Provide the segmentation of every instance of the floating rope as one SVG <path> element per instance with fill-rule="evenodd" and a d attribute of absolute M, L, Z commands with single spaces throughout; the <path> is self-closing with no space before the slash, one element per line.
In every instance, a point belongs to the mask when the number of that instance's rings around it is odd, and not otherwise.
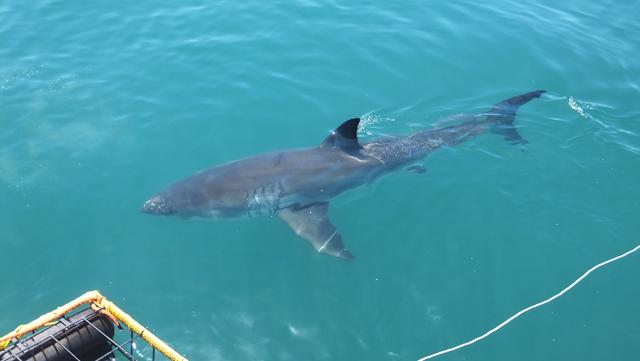
<path fill-rule="evenodd" d="M 452 352 L 471 345 L 486 338 L 509 323 L 527 312 L 551 302 L 564 294 L 575 286 L 595 270 L 629 255 L 640 249 L 640 244 L 634 248 L 624 253 L 596 265 L 591 268 L 581 276 L 568 286 L 558 293 L 545 300 L 530 306 L 516 313 L 492 329 L 481 335 L 467 342 L 461 344 L 429 355 L 421 358 L 417 361 L 423 361 L 434 358 L 441 355 Z"/>

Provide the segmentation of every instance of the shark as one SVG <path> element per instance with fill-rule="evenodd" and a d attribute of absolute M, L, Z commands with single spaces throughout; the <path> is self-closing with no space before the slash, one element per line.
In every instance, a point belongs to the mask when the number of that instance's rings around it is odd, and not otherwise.
<path fill-rule="evenodd" d="M 512 97 L 493 105 L 488 111 L 468 116 L 459 124 L 421 131 L 405 136 L 387 136 L 363 143 L 358 140 L 359 118 L 348 119 L 329 133 L 319 145 L 307 148 L 282 150 L 260 154 L 205 169 L 167 186 L 142 204 L 141 212 L 154 215 L 211 218 L 215 219 L 264 216 L 280 218 L 300 237 L 308 242 L 317 252 L 345 260 L 351 260 L 355 257 L 345 247 L 341 234 L 331 222 L 328 215 L 331 199 L 346 191 L 372 182 L 383 175 L 403 168 L 416 173 L 423 173 L 426 169 L 420 164 L 427 155 L 443 147 L 456 145 L 486 133 L 498 134 L 511 144 L 523 144 L 528 143 L 516 129 L 514 122 L 518 108 L 533 99 L 539 97 L 546 91 L 536 90 Z"/>

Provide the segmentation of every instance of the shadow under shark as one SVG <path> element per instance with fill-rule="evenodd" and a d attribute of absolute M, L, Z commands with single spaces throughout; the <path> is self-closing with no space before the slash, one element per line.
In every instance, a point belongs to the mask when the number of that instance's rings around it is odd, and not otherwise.
<path fill-rule="evenodd" d="M 526 143 L 514 126 L 515 115 L 520 106 L 541 95 L 545 91 L 537 90 L 507 99 L 495 105 L 488 112 L 474 115 L 466 119 L 462 124 L 418 132 L 405 137 L 386 137 L 364 144 L 359 143 L 357 138 L 358 118 L 349 119 L 329 134 L 319 146 L 310 148 L 286 150 L 262 154 L 239 160 L 201 171 L 189 177 L 172 184 L 145 202 L 140 211 L 150 214 L 159 215 L 196 216 L 210 218 L 224 218 L 246 216 L 278 216 L 298 235 L 309 242 L 318 252 L 348 260 L 354 259 L 352 254 L 345 248 L 340 234 L 328 218 L 329 200 L 347 190 L 372 181 L 384 174 L 415 163 L 440 147 L 458 144 L 488 131 L 501 135 L 512 144 Z M 425 171 L 421 165 L 412 165 L 408 170 L 420 173 Z"/>

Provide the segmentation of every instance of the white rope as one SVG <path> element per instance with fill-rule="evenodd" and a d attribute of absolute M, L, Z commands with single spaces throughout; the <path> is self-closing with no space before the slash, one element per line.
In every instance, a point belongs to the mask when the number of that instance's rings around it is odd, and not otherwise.
<path fill-rule="evenodd" d="M 481 335 L 469 341 L 454 347 L 449 348 L 429 355 L 421 358 L 417 361 L 424 361 L 468 346 L 482 340 L 500 329 L 518 317 L 529 311 L 544 305 L 558 298 L 571 289 L 580 282 L 592 272 L 601 267 L 627 256 L 640 249 L 640 245 L 637 245 L 636 247 L 622 254 L 594 266 L 587 271 L 572 283 L 561 291 L 553 296 L 545 300 L 530 306 L 516 313 L 492 329 Z"/>

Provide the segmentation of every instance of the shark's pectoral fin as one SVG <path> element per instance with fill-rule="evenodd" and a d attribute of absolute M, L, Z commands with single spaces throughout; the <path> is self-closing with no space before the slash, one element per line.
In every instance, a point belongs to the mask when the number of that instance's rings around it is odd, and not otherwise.
<path fill-rule="evenodd" d="M 427 170 L 424 166 L 420 165 L 415 165 L 408 167 L 406 170 L 409 172 L 419 174 L 425 173 Z"/>
<path fill-rule="evenodd" d="M 348 260 L 353 260 L 352 254 L 344 248 L 341 237 L 334 226 L 330 222 L 327 215 L 328 211 L 328 203 L 318 203 L 316 204 L 302 208 L 285 208 L 277 211 L 278 216 L 289 225 L 294 232 L 301 237 L 309 242 L 318 252 Z"/>

